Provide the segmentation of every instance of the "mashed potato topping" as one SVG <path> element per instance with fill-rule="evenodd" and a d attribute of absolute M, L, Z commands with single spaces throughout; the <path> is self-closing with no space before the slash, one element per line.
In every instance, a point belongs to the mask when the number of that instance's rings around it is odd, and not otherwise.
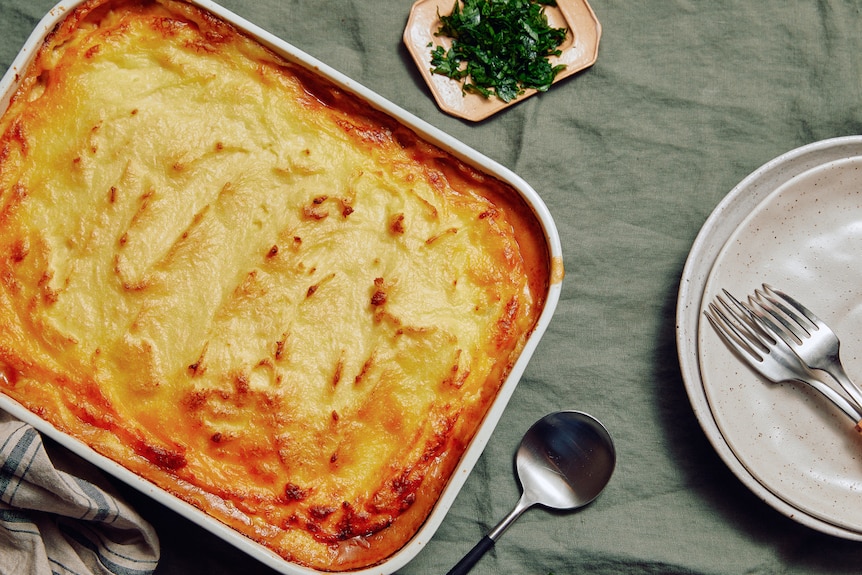
<path fill-rule="evenodd" d="M 43 45 L 0 123 L 0 389 L 61 430 L 291 560 L 321 570 L 344 570 L 375 564 L 404 545 L 424 521 L 532 329 L 542 305 L 549 273 L 542 234 L 508 186 L 467 166 L 298 65 L 285 61 L 221 20 L 189 4 L 169 1 L 88 1 L 71 13 Z"/>

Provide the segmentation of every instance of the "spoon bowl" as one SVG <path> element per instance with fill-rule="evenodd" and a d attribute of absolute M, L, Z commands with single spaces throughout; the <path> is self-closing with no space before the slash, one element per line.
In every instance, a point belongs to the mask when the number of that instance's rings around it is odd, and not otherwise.
<path fill-rule="evenodd" d="M 470 551 L 447 575 L 465 575 L 505 531 L 524 511 L 537 504 L 551 509 L 574 510 L 586 506 L 598 497 L 608 483 L 615 468 L 616 454 L 613 442 L 606 428 L 592 416 L 578 411 L 559 411 L 547 415 L 535 423 L 524 436 L 516 454 L 516 469 L 523 493 L 513 510 Z"/>

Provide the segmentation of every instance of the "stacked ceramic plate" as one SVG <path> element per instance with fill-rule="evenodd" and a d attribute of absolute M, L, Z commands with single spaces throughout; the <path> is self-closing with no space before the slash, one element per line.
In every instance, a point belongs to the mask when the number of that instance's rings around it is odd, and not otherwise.
<path fill-rule="evenodd" d="M 766 382 L 745 365 L 727 348 L 702 315 L 706 306 L 723 288 L 742 300 L 766 282 L 799 300 L 833 328 L 842 340 L 842 358 L 850 376 L 862 384 L 862 136 L 821 141 L 795 150 L 770 161 L 741 182 L 714 210 L 696 239 L 683 272 L 677 308 L 677 342 L 684 381 L 697 418 L 715 449 L 740 480 L 763 500 L 788 517 L 820 531 L 848 539 L 862 540 L 862 514 L 857 513 L 862 487 L 862 436 L 848 417 L 803 384 Z"/>

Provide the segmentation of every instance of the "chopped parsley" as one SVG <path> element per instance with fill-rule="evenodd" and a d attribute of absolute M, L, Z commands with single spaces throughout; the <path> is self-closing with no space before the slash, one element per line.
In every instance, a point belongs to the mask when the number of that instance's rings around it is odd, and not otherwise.
<path fill-rule="evenodd" d="M 451 37 L 451 48 L 447 50 L 442 46 L 435 46 L 431 53 L 432 72 L 463 82 L 463 91 L 477 93 L 487 98 L 494 95 L 506 102 L 513 100 L 527 89 L 546 91 L 564 65 L 551 65 L 548 57 L 561 55 L 559 48 L 566 36 L 567 28 L 554 28 L 549 25 L 544 10 L 545 5 L 556 6 L 556 0 L 456 0 L 451 15 L 438 15 L 442 23 L 435 35 Z"/>

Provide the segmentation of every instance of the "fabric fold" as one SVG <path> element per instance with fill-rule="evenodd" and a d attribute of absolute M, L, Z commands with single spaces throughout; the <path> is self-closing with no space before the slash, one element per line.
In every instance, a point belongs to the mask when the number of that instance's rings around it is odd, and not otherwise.
<path fill-rule="evenodd" d="M 82 461 L 69 461 L 60 453 L 49 455 L 39 433 L 32 427 L 0 411 L 0 567 L 3 573 L 27 575 L 50 573 L 77 575 L 148 575 L 154 572 L 160 555 L 159 541 L 153 527 L 112 491 L 106 479 Z"/>

